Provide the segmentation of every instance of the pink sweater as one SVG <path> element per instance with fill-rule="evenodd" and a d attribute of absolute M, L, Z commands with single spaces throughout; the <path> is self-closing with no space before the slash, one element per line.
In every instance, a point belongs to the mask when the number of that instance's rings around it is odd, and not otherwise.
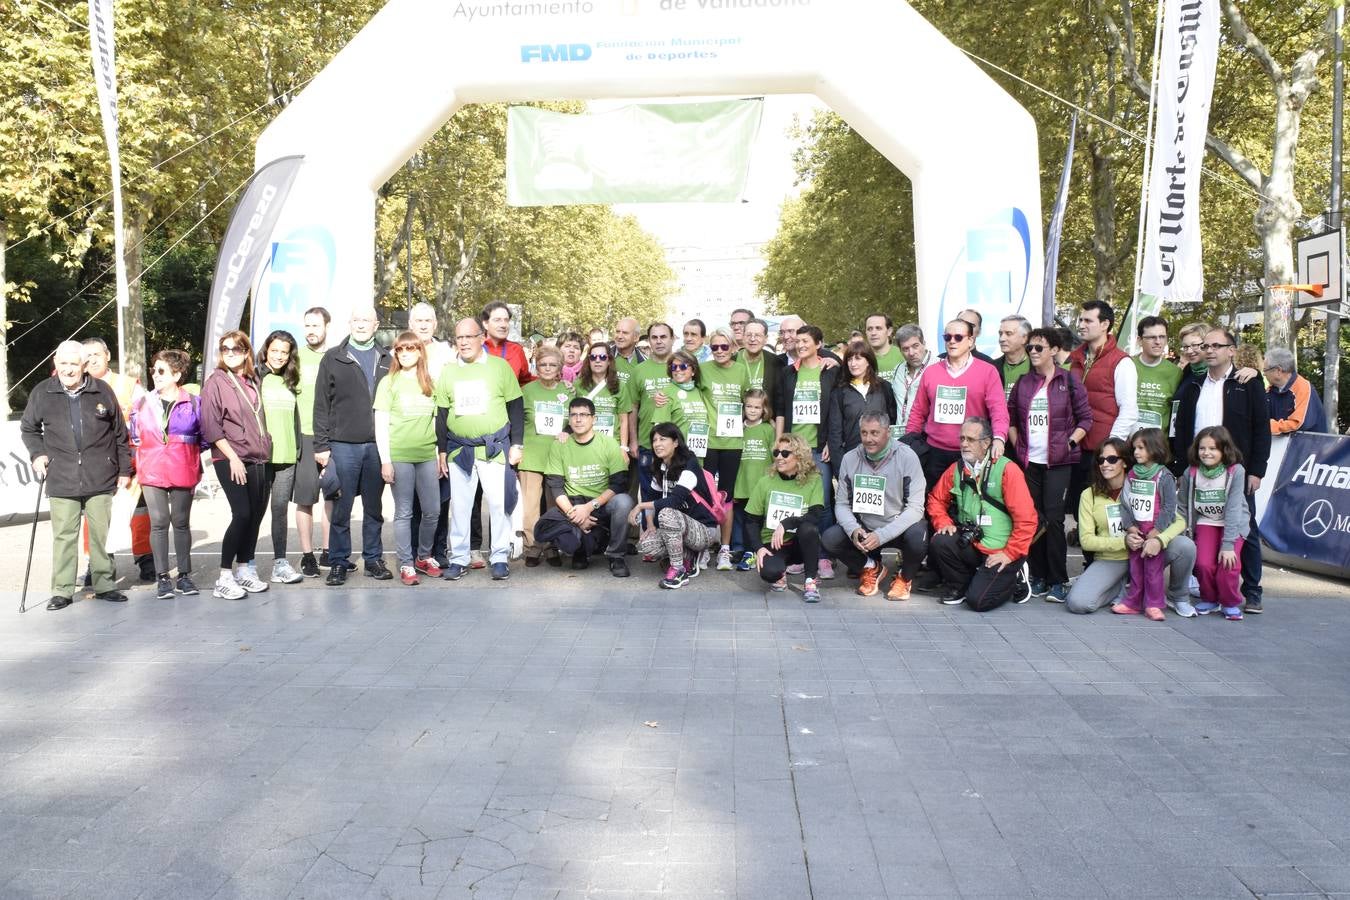
<path fill-rule="evenodd" d="M 906 432 L 924 434 L 930 446 L 949 451 L 958 451 L 961 420 L 976 416 L 990 419 L 995 438 L 1007 438 L 1009 418 L 1001 377 L 995 366 L 974 358 L 958 378 L 950 374 L 945 360 L 938 360 L 926 368 L 922 374 L 906 427 Z M 965 388 L 964 412 L 960 412 L 957 397 L 947 398 L 941 409 L 938 408 L 938 388 Z M 939 423 L 938 418 L 955 420 Z"/>

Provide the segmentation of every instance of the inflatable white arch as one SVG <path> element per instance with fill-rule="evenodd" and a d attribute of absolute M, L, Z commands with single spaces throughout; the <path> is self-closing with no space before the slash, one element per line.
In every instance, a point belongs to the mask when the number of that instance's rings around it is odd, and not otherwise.
<path fill-rule="evenodd" d="M 913 181 L 919 316 L 932 345 L 945 320 L 965 305 L 980 309 L 988 321 L 1017 310 L 1038 319 L 1043 268 L 1037 137 L 1032 117 L 902 0 L 391 0 L 267 129 L 256 144 L 257 169 L 281 157 L 303 156 L 303 164 L 280 215 L 255 287 L 253 332 L 298 327 L 304 308 L 322 304 L 334 314 L 334 334 L 345 333 L 348 310 L 372 297 L 376 190 L 458 109 L 467 103 L 636 97 L 815 93 Z M 982 347 L 992 348 L 997 328 L 986 326 Z"/>

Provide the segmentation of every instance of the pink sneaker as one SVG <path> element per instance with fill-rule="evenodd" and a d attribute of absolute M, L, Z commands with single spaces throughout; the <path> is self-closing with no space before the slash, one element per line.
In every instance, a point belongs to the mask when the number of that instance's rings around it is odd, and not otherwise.
<path fill-rule="evenodd" d="M 835 578 L 835 572 L 831 560 L 827 559 L 821 559 L 818 564 L 818 575 L 821 580 L 831 580 Z"/>

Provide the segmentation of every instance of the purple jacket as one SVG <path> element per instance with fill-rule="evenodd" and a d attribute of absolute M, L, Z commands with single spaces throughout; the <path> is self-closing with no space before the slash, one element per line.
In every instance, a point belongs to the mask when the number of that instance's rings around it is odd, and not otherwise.
<path fill-rule="evenodd" d="M 1051 377 L 1047 392 L 1049 415 L 1047 466 L 1058 466 L 1076 464 L 1082 455 L 1078 448 L 1069 446 L 1068 440 L 1073 431 L 1080 427 L 1087 431 L 1093 426 L 1093 416 L 1084 384 L 1077 376 L 1066 370 L 1056 367 Z M 1031 403 L 1044 382 L 1043 377 L 1033 369 L 1018 379 L 1008 399 L 1009 422 L 1017 431 L 1019 440 L 1013 449 L 1015 461 L 1025 470 L 1028 462 L 1028 448 L 1026 439 Z"/>
<path fill-rule="evenodd" d="M 145 393 L 131 412 L 129 424 L 130 439 L 135 451 L 135 466 L 139 484 L 163 488 L 193 488 L 199 483 L 202 472 L 200 457 L 202 450 L 210 449 L 201 435 L 200 400 L 186 391 L 180 391 L 179 398 L 171 408 L 165 426 L 161 426 L 159 411 L 163 406 L 156 392 Z"/>
<path fill-rule="evenodd" d="M 236 382 L 226 370 L 216 369 L 206 380 L 201 392 L 201 427 L 203 439 L 211 445 L 226 439 L 237 456 L 246 463 L 266 463 L 271 458 L 271 439 L 266 430 L 265 413 L 259 399 L 259 388 L 256 381 L 240 379 Z M 213 462 L 224 460 L 225 456 L 212 446 Z"/>

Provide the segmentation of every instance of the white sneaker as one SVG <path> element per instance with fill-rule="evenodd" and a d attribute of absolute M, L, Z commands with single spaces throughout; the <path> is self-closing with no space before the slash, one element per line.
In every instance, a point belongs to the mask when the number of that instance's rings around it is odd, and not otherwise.
<path fill-rule="evenodd" d="M 219 577 L 213 589 L 213 596 L 220 599 L 235 600 L 243 598 L 246 592 L 236 581 L 235 577 L 231 573 L 223 572 Z"/>
<path fill-rule="evenodd" d="M 298 583 L 304 580 L 304 576 L 294 570 L 286 559 L 275 559 L 273 565 L 271 579 L 271 583 L 286 584 L 291 584 Z"/>
<path fill-rule="evenodd" d="M 1201 597 L 1198 579 L 1193 575 L 1189 577 L 1188 586 L 1188 592 L 1191 597 L 1199 599 Z"/>
<path fill-rule="evenodd" d="M 245 564 L 234 571 L 234 580 L 238 587 L 249 593 L 259 593 L 268 590 L 268 584 L 257 577 L 256 571 Z"/>
<path fill-rule="evenodd" d="M 1173 603 L 1173 607 L 1177 615 L 1183 617 L 1197 617 L 1197 610 L 1188 599 L 1178 599 Z"/>
<path fill-rule="evenodd" d="M 691 573 L 691 577 L 695 576 L 710 567 L 711 555 L 709 549 L 705 549 L 699 552 L 694 569 Z"/>
<path fill-rule="evenodd" d="M 718 553 L 716 569 L 719 571 L 729 571 L 733 569 L 730 550 L 729 546 L 722 546 Z"/>

